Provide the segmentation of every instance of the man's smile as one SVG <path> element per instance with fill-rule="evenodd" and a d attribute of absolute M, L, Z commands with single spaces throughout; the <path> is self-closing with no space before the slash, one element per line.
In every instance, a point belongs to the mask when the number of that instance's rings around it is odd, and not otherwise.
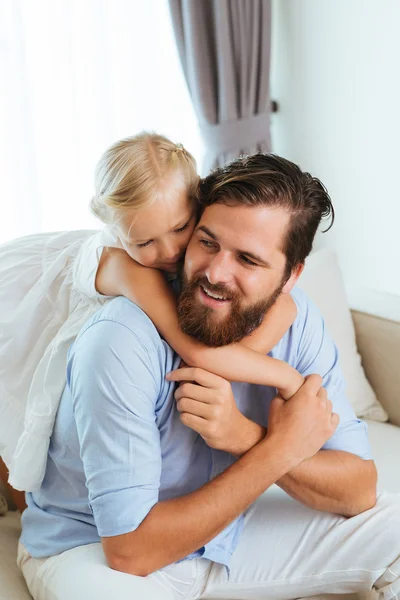
<path fill-rule="evenodd" d="M 199 284 L 199 298 L 202 304 L 211 308 L 218 308 L 231 302 L 231 298 L 230 298 L 225 294 L 218 293 L 210 291 L 205 285 Z"/>

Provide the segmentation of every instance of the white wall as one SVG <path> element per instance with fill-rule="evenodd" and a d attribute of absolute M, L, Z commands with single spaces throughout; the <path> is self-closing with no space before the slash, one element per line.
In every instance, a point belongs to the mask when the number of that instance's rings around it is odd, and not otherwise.
<path fill-rule="evenodd" d="M 272 130 L 274 151 L 296 162 L 322 180 L 330 192 L 337 214 L 332 232 L 318 237 L 316 246 L 327 245 L 337 248 L 347 287 L 361 297 L 370 293 L 377 298 L 376 291 L 400 295 L 400 21 L 400 2 L 396 0 L 274 0 L 273 60 L 272 69 L 272 97 L 279 102 L 280 110 L 273 118 Z"/>

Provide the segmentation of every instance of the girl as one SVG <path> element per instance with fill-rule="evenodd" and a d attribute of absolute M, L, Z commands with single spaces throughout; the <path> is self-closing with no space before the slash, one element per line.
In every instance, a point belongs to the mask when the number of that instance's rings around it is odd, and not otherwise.
<path fill-rule="evenodd" d="M 59 401 L 65 384 L 67 349 L 86 320 L 112 296 L 124 295 L 137 304 L 147 313 L 160 332 L 187 364 L 199 366 L 230 380 L 248 382 L 278 387 L 285 398 L 289 398 L 300 386 L 303 380 L 299 373 L 284 363 L 265 356 L 292 323 L 296 312 L 293 302 L 289 296 L 279 299 L 258 330 L 242 343 L 220 348 L 208 348 L 186 336 L 179 328 L 174 295 L 164 276 L 173 277 L 194 229 L 197 215 L 196 194 L 199 180 L 193 157 L 182 147 L 159 135 L 144 133 L 119 141 L 106 151 L 97 165 L 95 183 L 96 194 L 91 203 L 92 210 L 106 225 L 102 232 L 84 231 L 38 234 L 13 241 L 0 248 L 0 453 L 10 472 L 9 482 L 17 489 L 31 491 L 40 487 L 46 464 L 48 446 Z"/>

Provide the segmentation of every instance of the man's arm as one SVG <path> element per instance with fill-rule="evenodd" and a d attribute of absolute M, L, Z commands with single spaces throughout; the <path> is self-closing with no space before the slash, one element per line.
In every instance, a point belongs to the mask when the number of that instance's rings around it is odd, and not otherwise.
<path fill-rule="evenodd" d="M 295 459 L 288 448 L 281 448 L 278 439 L 270 437 L 253 448 L 240 460 L 204 486 L 185 496 L 157 503 L 135 531 L 123 535 L 101 539 L 104 553 L 111 568 L 134 575 L 145 576 L 185 557 L 202 547 L 216 536 L 236 518 L 270 486 L 286 472 L 291 469 Z"/>
<path fill-rule="evenodd" d="M 328 449 L 321 450 L 275 482 L 295 499 L 314 509 L 350 516 L 358 514 L 374 506 L 376 502 L 376 485 L 377 475 L 375 466 L 372 460 L 364 460 L 349 451 Z M 239 457 L 243 455 L 265 438 L 267 430 L 244 416 L 237 408 L 229 382 L 209 372 L 203 380 L 203 386 L 184 383 L 176 390 L 175 395 L 182 422 L 199 433 L 211 447 L 226 451 Z M 350 447 L 347 437 L 364 435 L 357 421 L 347 426 L 343 426 L 336 445 Z M 331 440 L 328 445 L 334 445 Z"/>
<path fill-rule="evenodd" d="M 377 473 L 373 460 L 364 460 L 359 457 L 347 452 L 332 450 L 320 450 L 316 455 L 302 463 L 279 479 L 276 483 L 291 496 L 306 505 L 319 510 L 340 514 L 349 517 L 354 516 L 371 508 L 376 505 L 376 495 Z"/>
<path fill-rule="evenodd" d="M 237 517 L 272 484 L 301 461 L 313 455 L 323 442 L 337 428 L 338 416 L 331 413 L 330 403 L 326 402 L 320 388 L 321 380 L 318 376 L 311 376 L 299 392 L 286 405 L 281 398 L 275 398 L 271 406 L 272 413 L 278 416 L 271 425 L 265 439 L 251 449 L 232 466 L 198 490 L 179 498 L 157 503 L 135 531 L 119 536 L 102 539 L 105 554 L 111 567 L 124 572 L 144 576 L 184 557 L 207 543 Z M 183 378 L 193 381 L 202 382 L 203 370 L 181 369 Z M 294 437 L 294 432 L 299 430 L 301 434 Z"/>
<path fill-rule="evenodd" d="M 376 505 L 376 494 L 377 474 L 375 463 L 371 460 L 366 460 L 348 452 L 336 450 L 320 450 L 312 457 L 303 462 L 279 479 L 275 483 L 292 497 L 305 505 L 315 509 L 351 517 L 371 508 Z M 239 456 L 244 454 L 265 437 L 267 430 L 241 415 L 240 436 L 230 442 L 229 446 L 235 455 Z"/>

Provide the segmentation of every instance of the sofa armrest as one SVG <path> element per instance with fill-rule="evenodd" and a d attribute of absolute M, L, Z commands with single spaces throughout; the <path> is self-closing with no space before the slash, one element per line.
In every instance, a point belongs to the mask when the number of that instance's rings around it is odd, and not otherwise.
<path fill-rule="evenodd" d="M 358 349 L 366 375 L 374 390 L 379 400 L 388 413 L 390 422 L 400 427 L 400 322 L 390 320 L 353 310 L 352 313 Z"/>

